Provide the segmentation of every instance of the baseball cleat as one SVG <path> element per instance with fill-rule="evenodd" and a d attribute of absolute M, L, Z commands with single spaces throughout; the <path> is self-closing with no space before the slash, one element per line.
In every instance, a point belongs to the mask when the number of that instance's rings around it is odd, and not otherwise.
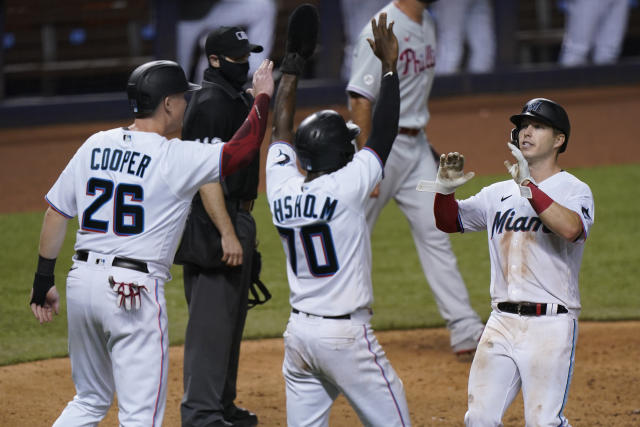
<path fill-rule="evenodd" d="M 224 411 L 228 413 L 225 416 L 225 421 L 229 423 L 235 427 L 254 427 L 258 425 L 258 420 L 257 415 L 246 409 L 239 407 L 235 407 L 230 411 Z"/>

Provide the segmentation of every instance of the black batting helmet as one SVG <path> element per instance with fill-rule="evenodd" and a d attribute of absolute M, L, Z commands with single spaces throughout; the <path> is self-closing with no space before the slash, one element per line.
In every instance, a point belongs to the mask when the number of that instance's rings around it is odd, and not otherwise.
<path fill-rule="evenodd" d="M 517 126 L 512 131 L 511 139 L 518 145 L 518 135 L 521 125 L 521 121 L 525 118 L 531 118 L 536 119 L 562 132 L 565 136 L 565 141 L 558 151 L 561 153 L 565 151 L 569 139 L 570 131 L 570 124 L 568 116 L 566 112 L 562 106 L 555 102 L 545 98 L 536 98 L 527 102 L 524 106 L 521 113 L 510 117 L 510 121 Z"/>
<path fill-rule="evenodd" d="M 156 60 L 138 66 L 131 74 L 128 80 L 127 87 L 127 94 L 131 110 L 135 113 L 135 117 L 140 118 L 146 117 L 152 114 L 161 101 L 167 96 L 183 92 L 198 90 L 200 86 L 187 81 L 183 70 L 176 62 L 165 60 Z"/>
<path fill-rule="evenodd" d="M 332 110 L 322 110 L 309 116 L 302 121 L 296 132 L 294 140 L 294 146 L 301 165 L 304 170 L 312 172 L 321 172 L 337 170 L 349 162 L 353 157 L 355 150 L 353 139 L 359 134 L 360 130 L 356 125 L 346 123 L 340 114 Z"/>

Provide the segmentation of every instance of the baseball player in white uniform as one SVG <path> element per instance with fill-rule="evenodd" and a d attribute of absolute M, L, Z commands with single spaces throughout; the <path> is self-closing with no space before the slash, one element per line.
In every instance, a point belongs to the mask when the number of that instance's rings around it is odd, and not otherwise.
<path fill-rule="evenodd" d="M 187 82 L 182 68 L 173 61 L 153 61 L 136 68 L 129 78 L 127 90 L 131 106 L 136 117 L 132 126 L 95 133 L 77 151 L 46 196 L 49 207 L 45 215 L 39 247 L 39 261 L 32 292 L 31 309 L 40 323 L 51 321 L 59 306 L 59 296 L 54 284 L 54 266 L 65 236 L 68 220 L 78 215 L 79 227 L 76 237 L 74 263 L 68 275 L 66 287 L 70 358 L 76 393 L 53 426 L 97 426 L 111 406 L 113 395 L 117 392 L 120 426 L 161 426 L 167 390 L 168 346 L 167 313 L 163 286 L 170 278 L 169 270 L 188 212 L 192 197 L 204 183 L 217 181 L 250 161 L 258 150 L 266 128 L 269 100 L 273 91 L 272 64 L 267 60 L 253 78 L 257 95 L 251 114 L 229 143 L 212 145 L 166 138 L 169 134 L 179 131 L 187 103 L 183 93 L 200 88 Z"/>
<path fill-rule="evenodd" d="M 441 315 L 444 319 L 450 332 L 450 343 L 454 353 L 463 353 L 475 350 L 483 327 L 481 320 L 470 305 L 467 290 L 457 267 L 457 262 L 447 235 L 436 228 L 433 217 L 433 194 L 427 193 L 416 194 L 415 187 L 421 177 L 436 177 L 437 161 L 427 140 L 424 129 L 430 117 L 427 102 L 434 78 L 435 54 L 435 32 L 432 18 L 425 9 L 425 3 L 417 0 L 398 0 L 390 3 L 380 11 L 388 16 L 395 24 L 394 29 L 398 37 L 399 47 L 398 71 L 401 97 L 399 131 L 390 156 L 385 166 L 384 178 L 366 205 L 367 224 L 372 229 L 383 207 L 393 198 L 408 219 L 423 270 L 431 288 Z M 365 27 L 355 48 L 351 78 L 346 89 L 349 94 L 352 119 L 362 130 L 357 143 L 361 146 L 369 135 L 372 121 L 371 115 L 372 107 L 378 99 L 382 75 L 366 41 L 371 35 L 371 30 Z"/>
<path fill-rule="evenodd" d="M 466 69 L 472 73 L 483 73 L 490 72 L 494 66 L 496 51 L 496 42 L 492 1 L 488 0 L 447 0 L 434 3 L 431 7 L 436 23 L 438 44 L 436 69 L 436 75 L 451 74 L 460 71 L 464 59 L 465 45 L 468 46 L 468 58 L 466 62 Z"/>
<path fill-rule="evenodd" d="M 325 110 L 312 114 L 301 123 L 293 139 L 292 131 L 297 75 L 284 73 L 278 90 L 274 115 L 276 121 L 266 164 L 267 196 L 274 223 L 281 237 L 286 256 L 292 311 L 284 336 L 285 354 L 283 365 L 287 402 L 287 421 L 289 426 L 327 426 L 332 402 L 343 392 L 365 426 L 410 426 L 409 413 L 402 384 L 377 340 L 370 325 L 372 299 L 370 239 L 363 208 L 369 194 L 380 179 L 397 130 L 399 103 L 398 80 L 396 71 L 397 43 L 391 27 L 386 25 L 386 16 L 382 13 L 377 24 L 373 23 L 372 49 L 382 62 L 382 81 L 373 130 L 365 147 L 356 153 L 353 139 L 358 131 L 356 126 L 347 126 L 337 111 Z M 297 161 L 306 173 L 299 173 Z"/>
<path fill-rule="evenodd" d="M 493 184 L 468 199 L 456 201 L 454 194 L 456 188 L 471 179 L 473 172 L 463 173 L 464 157 L 456 152 L 441 156 L 439 172 L 435 182 L 422 182 L 419 188 L 437 192 L 435 203 L 436 224 L 447 233 L 487 230 L 491 264 L 490 290 L 493 309 L 482 336 L 470 370 L 468 389 L 468 410 L 464 418 L 467 426 L 501 426 L 502 416 L 521 388 L 523 393 L 526 426 L 569 426 L 563 414 L 573 370 L 578 332 L 577 318 L 581 309 L 578 282 L 584 244 L 594 219 L 594 202 L 590 188 L 570 173 L 561 169 L 557 161 L 558 154 L 564 151 L 569 140 L 570 126 L 567 114 L 560 105 L 547 99 L 537 98 L 526 103 L 521 114 L 510 117 L 515 126 L 509 147 L 517 163 L 504 162 L 514 179 Z"/>
<path fill-rule="evenodd" d="M 624 37 L 626 32 L 631 5 L 634 0 L 566 0 L 564 3 L 566 8 L 565 29 L 559 60 L 560 64 L 565 67 L 586 65 L 590 56 L 595 65 L 611 64 L 617 61 L 623 46 Z"/>

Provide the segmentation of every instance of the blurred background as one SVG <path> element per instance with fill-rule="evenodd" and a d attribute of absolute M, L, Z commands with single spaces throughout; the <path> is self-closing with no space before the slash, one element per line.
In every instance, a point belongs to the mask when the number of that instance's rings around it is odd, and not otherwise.
<path fill-rule="evenodd" d="M 264 45 L 277 66 L 283 55 L 288 15 L 301 1 L 289 0 L 86 0 L 1 0 L 0 33 L 2 40 L 0 58 L 0 127 L 16 126 L 85 120 L 114 120 L 129 117 L 124 89 L 128 75 L 135 66 L 153 59 L 177 59 L 189 73 L 196 69 L 194 58 L 202 58 L 198 42 L 216 19 L 224 16 L 225 25 L 239 25 L 246 28 L 251 42 Z M 469 29 L 471 34 L 453 34 L 462 39 L 459 58 L 448 58 L 448 69 L 438 70 L 432 97 L 483 93 L 635 83 L 640 82 L 640 8 L 635 0 L 482 0 L 483 8 L 469 9 L 463 25 L 446 21 L 444 7 L 459 0 L 441 0 L 429 6 L 438 26 L 439 41 L 452 36 L 442 31 Z M 345 48 L 375 10 L 385 3 L 378 0 L 308 0 L 318 7 L 321 19 L 319 45 L 300 86 L 299 105 L 344 104 L 346 100 L 344 89 L 349 67 Z M 569 18 L 583 23 L 592 20 L 593 25 L 581 36 L 589 51 L 582 55 L 570 55 L 569 48 L 576 47 L 576 42 L 566 42 Z M 480 66 L 474 66 L 474 48 L 487 60 Z M 605 9 L 599 17 L 582 16 L 605 4 Z M 472 20 L 483 16 L 484 30 L 477 30 Z M 184 28 L 191 28 L 195 36 L 185 41 Z M 609 46 L 598 48 L 597 43 L 606 39 Z M 445 63 L 438 51 L 436 63 Z M 621 11 L 616 17 L 608 16 L 615 10 Z M 197 74 L 190 77 L 195 81 L 201 80 Z"/>

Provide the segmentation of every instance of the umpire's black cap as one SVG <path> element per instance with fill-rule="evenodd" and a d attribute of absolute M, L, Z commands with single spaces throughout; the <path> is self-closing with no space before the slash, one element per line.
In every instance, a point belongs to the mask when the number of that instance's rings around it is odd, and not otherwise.
<path fill-rule="evenodd" d="M 210 32 L 206 39 L 205 50 L 207 56 L 212 55 L 223 55 L 233 59 L 242 57 L 247 54 L 252 52 L 256 53 L 264 51 L 262 46 L 249 43 L 248 38 L 245 32 L 242 28 L 236 26 L 234 27 L 220 27 Z"/>

